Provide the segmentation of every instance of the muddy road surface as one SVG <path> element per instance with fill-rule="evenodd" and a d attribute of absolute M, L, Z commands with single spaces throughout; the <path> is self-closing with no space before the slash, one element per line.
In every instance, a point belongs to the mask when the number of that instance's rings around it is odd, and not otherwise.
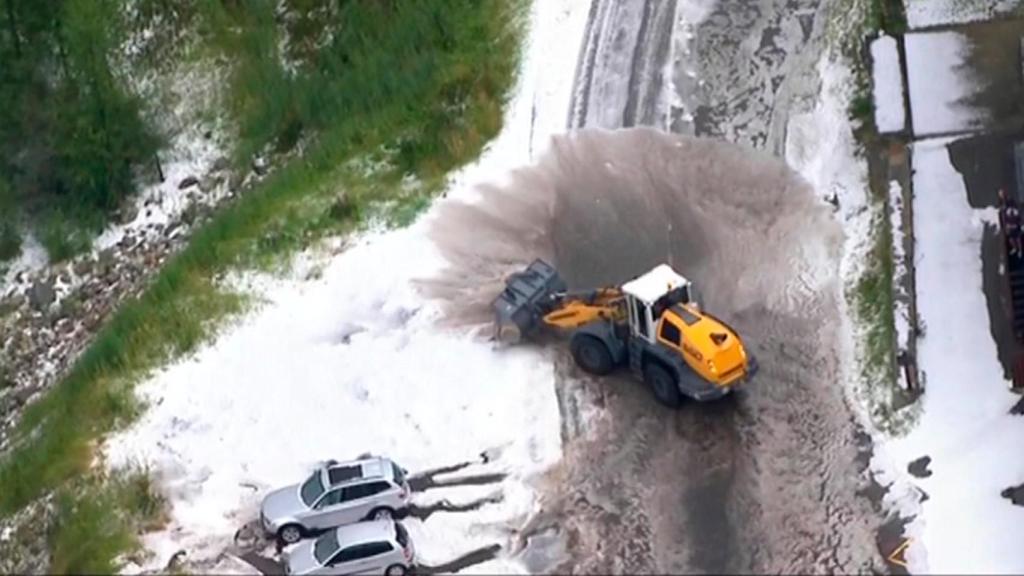
<path fill-rule="evenodd" d="M 566 459 L 549 479 L 550 500 L 536 530 L 561 530 L 572 559 L 551 569 L 578 573 L 699 572 L 818 573 L 887 571 L 874 545 L 880 520 L 865 496 L 872 486 L 865 470 L 871 442 L 859 432 L 845 398 L 838 367 L 840 230 L 812 190 L 780 161 L 790 110 L 813 102 L 829 0 L 671 0 L 664 2 L 595 0 L 581 51 L 568 127 L 586 130 L 557 141 L 546 159 L 517 173 L 506 187 L 488 189 L 482 205 L 449 205 L 438 220 L 434 236 L 454 265 L 449 274 L 432 286 L 438 295 L 460 304 L 453 321 L 482 324 L 491 319 L 487 305 L 501 287 L 502 277 L 539 256 L 555 263 L 573 288 L 620 282 L 666 260 L 696 282 L 706 307 L 736 327 L 760 360 L 762 370 L 749 388 L 719 403 L 686 405 L 676 412 L 659 406 L 646 388 L 628 375 L 591 379 L 574 368 L 564 345 L 550 344 L 557 359 Z M 636 125 L 654 128 L 607 131 Z"/>
<path fill-rule="evenodd" d="M 626 377 L 608 382 L 587 381 L 563 356 L 561 394 L 569 444 L 560 516 L 580 520 L 572 537 L 578 570 L 702 572 L 820 572 L 886 570 L 875 548 L 875 530 L 881 522 L 861 493 L 871 491 L 864 467 L 871 447 L 847 407 L 838 371 L 838 229 L 791 174 L 759 156 L 713 146 L 691 171 L 637 152 L 634 160 L 648 163 L 640 175 L 619 179 L 615 188 L 642 192 L 607 211 L 612 202 L 602 198 L 602 210 L 573 195 L 573 225 L 561 221 L 551 229 L 556 240 L 551 255 L 572 282 L 588 285 L 633 274 L 666 259 L 697 281 L 707 306 L 735 324 L 757 353 L 763 369 L 749 389 L 717 405 L 688 405 L 676 413 L 655 405 L 646 389 Z M 822 53 L 831 0 L 680 0 L 661 2 L 595 0 L 579 64 L 569 127 L 619 128 L 639 125 L 744 144 L 780 156 L 784 150 L 789 112 L 814 103 L 818 86 L 816 65 Z M 583 145 L 561 147 L 563 170 L 578 177 L 597 163 Z M 588 402 L 603 404 L 601 423 L 585 429 L 574 411 Z"/>
<path fill-rule="evenodd" d="M 718 137 L 782 154 L 789 111 L 814 95 L 816 88 L 816 64 L 820 53 L 831 0 L 594 0 L 579 60 L 569 124 L 572 128 L 586 127 L 613 128 L 651 125 L 676 133 Z"/>
<path fill-rule="evenodd" d="M 626 373 L 594 380 L 577 371 L 563 349 L 557 358 L 567 454 L 561 469 L 553 473 L 547 515 L 566 532 L 573 560 L 558 568 L 575 572 L 792 572 L 806 573 L 867 571 L 874 567 L 874 518 L 867 500 L 856 495 L 866 481 L 859 464 L 856 429 L 845 403 L 837 367 L 839 317 L 837 284 L 841 230 L 805 183 L 771 155 L 733 144 L 639 128 L 619 131 L 585 130 L 558 139 L 540 164 L 515 172 L 507 185 L 486 190 L 482 204 L 446 204 L 435 223 L 434 237 L 454 266 L 432 289 L 453 303 L 452 318 L 468 324 L 488 322 L 488 306 L 506 274 L 539 255 L 556 263 L 572 289 L 623 281 L 665 260 L 686 273 L 700 288 L 703 305 L 737 328 L 761 363 L 761 371 L 750 387 L 723 401 L 668 410 L 657 404 L 648 390 Z"/>

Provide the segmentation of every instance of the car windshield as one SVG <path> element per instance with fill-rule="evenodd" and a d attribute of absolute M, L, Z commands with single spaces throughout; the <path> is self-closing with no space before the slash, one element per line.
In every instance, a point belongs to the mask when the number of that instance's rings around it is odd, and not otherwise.
<path fill-rule="evenodd" d="M 315 502 L 324 493 L 324 488 L 320 476 L 320 471 L 316 470 L 303 484 L 300 491 L 301 498 L 307 506 L 312 507 Z"/>
<path fill-rule="evenodd" d="M 334 555 L 340 547 L 339 545 L 336 531 L 331 531 L 317 538 L 314 544 L 314 556 L 318 563 L 322 565 L 326 564 Z"/>
<path fill-rule="evenodd" d="M 403 470 L 396 464 L 392 462 L 393 473 L 394 477 L 394 481 L 397 485 L 401 485 L 405 482 L 404 474 Z"/>

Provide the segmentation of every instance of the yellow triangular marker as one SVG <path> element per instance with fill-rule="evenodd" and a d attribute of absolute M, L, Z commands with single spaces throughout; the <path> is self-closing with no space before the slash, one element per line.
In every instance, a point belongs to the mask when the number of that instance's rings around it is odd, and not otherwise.
<path fill-rule="evenodd" d="M 888 557 L 888 561 L 903 568 L 907 568 L 908 566 L 904 558 L 900 557 L 905 551 L 912 540 L 908 538 L 905 538 L 902 544 L 895 549 Z"/>

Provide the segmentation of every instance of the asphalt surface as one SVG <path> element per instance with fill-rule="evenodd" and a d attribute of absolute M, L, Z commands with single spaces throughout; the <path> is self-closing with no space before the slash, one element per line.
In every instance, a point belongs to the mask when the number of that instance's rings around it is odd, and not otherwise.
<path fill-rule="evenodd" d="M 506 272 L 538 255 L 555 263 L 572 289 L 621 282 L 666 260 L 698 284 L 703 305 L 736 327 L 760 362 L 762 370 L 748 388 L 721 402 L 687 405 L 677 412 L 659 406 L 644 386 L 625 373 L 594 380 L 574 369 L 562 343 L 544 343 L 557 361 L 566 458 L 549 480 L 547 509 L 532 530 L 560 527 L 571 557 L 556 569 L 580 573 L 699 572 L 853 572 L 876 568 L 875 529 L 881 522 L 862 493 L 870 484 L 864 472 L 866 446 L 853 421 L 838 374 L 838 266 L 841 234 L 829 211 L 790 169 L 770 155 L 721 141 L 673 135 L 652 129 L 636 128 L 621 131 L 583 130 L 557 140 L 538 165 L 516 172 L 505 186 L 488 190 L 479 205 L 446 204 L 436 221 L 434 237 L 454 266 L 441 286 L 452 303 L 453 317 L 469 324 L 489 321 L 488 305 Z"/>
<path fill-rule="evenodd" d="M 794 185 L 764 191 L 765 182 L 779 183 L 764 166 L 748 167 L 747 181 L 733 182 L 745 167 L 714 155 L 723 168 L 696 171 L 695 178 L 720 178 L 703 191 L 654 185 L 642 195 L 661 196 L 661 204 L 641 209 L 632 222 L 593 226 L 593 214 L 573 214 L 568 220 L 589 223 L 575 229 L 559 222 L 554 258 L 569 281 L 583 286 L 626 277 L 668 257 L 706 291 L 706 306 L 732 321 L 757 351 L 763 370 L 748 391 L 717 405 L 689 405 L 677 413 L 654 406 L 645 388 L 626 377 L 600 384 L 608 416 L 604 429 L 578 446 L 575 478 L 618 504 L 610 509 L 582 500 L 592 538 L 577 551 L 575 570 L 723 572 L 747 571 L 826 572 L 867 570 L 880 564 L 874 544 L 877 519 L 866 499 L 856 494 L 869 482 L 863 468 L 865 446 L 846 404 L 837 372 L 837 270 L 831 266 L 816 283 L 807 281 L 799 245 L 828 245 L 833 263 L 838 259 L 827 216 L 811 207 L 813 193 Z M 782 154 L 789 111 L 812 97 L 828 0 L 717 0 L 696 30 L 642 2 L 599 2 L 594 15 L 608 14 L 589 28 L 588 51 L 634 55 L 626 75 L 614 56 L 581 60 L 577 83 L 603 85 L 605 90 L 577 90 L 577 109 L 603 112 L 570 118 L 570 125 L 610 128 L 640 124 L 680 133 L 714 137 Z M 748 284 L 762 284 L 746 299 L 729 293 Z M 626 230 L 627 244 L 605 237 Z M 639 25 L 629 8 L 644 5 Z M 573 368 L 567 366 L 565 382 L 578 382 Z M 646 168 L 659 175 L 664 168 L 656 165 Z M 622 123 L 613 122 L 621 106 Z M 574 516 L 579 505 L 564 511 Z M 749 184 L 748 194 L 735 192 Z"/>
<path fill-rule="evenodd" d="M 716 404 L 689 404 L 676 412 L 657 405 L 645 387 L 625 374 L 594 381 L 576 370 L 562 347 L 554 343 L 567 458 L 548 483 L 549 503 L 534 528 L 561 531 L 570 557 L 552 568 L 576 573 L 753 572 L 819 573 L 886 571 L 875 544 L 881 522 L 866 494 L 877 500 L 884 491 L 864 471 L 871 443 L 855 424 L 838 375 L 839 325 L 838 290 L 839 230 L 811 190 L 771 156 L 783 150 L 789 110 L 814 99 L 816 64 L 828 0 L 708 0 L 709 17 L 693 29 L 680 17 L 684 2 L 595 1 L 580 62 L 569 128 L 617 128 L 644 125 L 681 134 L 714 137 L 715 142 L 670 136 L 657 130 L 587 131 L 557 141 L 548 157 L 517 175 L 506 188 L 489 190 L 482 205 L 448 207 L 433 235 L 454 266 L 446 280 L 434 286 L 438 294 L 459 302 L 458 321 L 479 323 L 490 319 L 486 308 L 506 273 L 538 256 L 555 263 L 573 288 L 618 283 L 666 260 L 697 283 L 706 307 L 735 326 L 758 356 L 762 370 L 747 390 Z M 723 143 L 728 140 L 767 151 L 763 154 Z"/>

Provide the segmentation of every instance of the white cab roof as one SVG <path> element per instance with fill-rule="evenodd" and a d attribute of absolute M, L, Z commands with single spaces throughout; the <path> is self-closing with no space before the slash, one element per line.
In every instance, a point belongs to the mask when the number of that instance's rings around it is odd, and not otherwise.
<path fill-rule="evenodd" d="M 666 264 L 661 264 L 650 271 L 622 285 L 622 291 L 637 298 L 646 304 L 650 305 L 671 290 L 690 284 L 688 280 L 676 272 Z"/>

